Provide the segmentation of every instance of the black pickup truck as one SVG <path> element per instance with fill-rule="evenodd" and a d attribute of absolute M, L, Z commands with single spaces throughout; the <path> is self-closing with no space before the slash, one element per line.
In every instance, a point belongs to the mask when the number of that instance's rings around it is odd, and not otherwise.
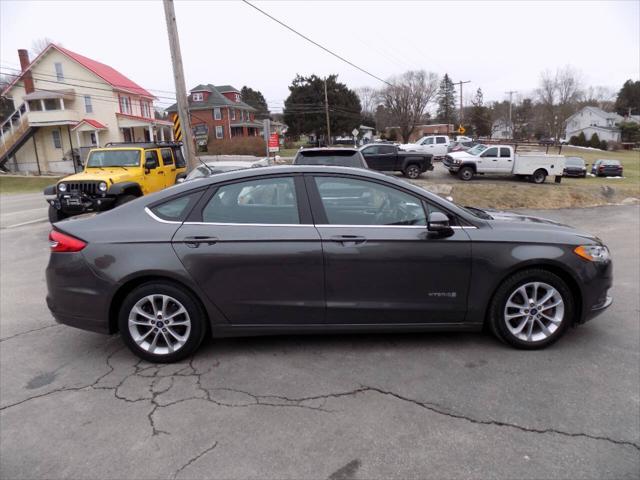
<path fill-rule="evenodd" d="M 432 154 L 423 154 L 415 152 L 407 152 L 399 149 L 397 146 L 388 144 L 370 144 L 359 148 L 366 161 L 370 169 L 381 171 L 400 171 L 409 178 L 413 179 L 417 178 L 424 172 L 433 170 L 432 158 Z"/>

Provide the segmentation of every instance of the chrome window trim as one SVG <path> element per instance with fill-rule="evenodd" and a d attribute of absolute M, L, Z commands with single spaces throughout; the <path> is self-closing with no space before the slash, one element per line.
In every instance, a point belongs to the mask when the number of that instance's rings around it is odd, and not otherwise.
<path fill-rule="evenodd" d="M 144 208 L 145 212 L 153 219 L 161 223 L 170 224 L 181 224 L 184 222 L 177 221 L 173 221 L 165 220 L 159 217 L 155 214 L 147 207 Z"/>
<path fill-rule="evenodd" d="M 313 227 L 313 224 L 279 224 L 249 223 L 233 223 L 211 222 L 184 222 L 185 225 L 202 225 L 225 226 L 248 226 L 271 227 Z"/>

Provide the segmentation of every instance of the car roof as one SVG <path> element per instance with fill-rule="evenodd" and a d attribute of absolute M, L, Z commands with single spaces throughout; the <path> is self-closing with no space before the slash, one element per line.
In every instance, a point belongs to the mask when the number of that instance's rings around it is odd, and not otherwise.
<path fill-rule="evenodd" d="M 255 161 L 213 161 L 205 162 L 206 166 L 212 167 L 223 166 L 237 166 L 241 167 L 243 166 L 250 167 L 255 164 L 260 162 L 262 160 L 257 160 Z M 204 165 L 199 165 L 202 166 Z"/>
<path fill-rule="evenodd" d="M 354 147 L 315 147 L 313 148 L 303 148 L 296 153 L 313 152 L 327 152 L 340 151 L 342 152 L 347 151 L 356 152 L 360 150 Z"/>

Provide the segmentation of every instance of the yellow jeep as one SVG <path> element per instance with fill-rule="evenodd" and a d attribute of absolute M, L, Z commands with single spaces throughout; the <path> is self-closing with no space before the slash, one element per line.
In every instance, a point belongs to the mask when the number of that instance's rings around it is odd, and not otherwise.
<path fill-rule="evenodd" d="M 164 142 L 160 143 L 109 143 L 103 148 L 90 149 L 86 162 L 84 171 L 61 179 L 57 184 L 46 187 L 43 193 L 48 196 L 49 210 L 49 220 L 53 223 L 70 216 L 92 211 L 99 212 L 118 206 L 140 196 L 154 192 L 175 184 L 178 178 L 186 176 L 186 164 L 180 148 L 183 143 Z"/>

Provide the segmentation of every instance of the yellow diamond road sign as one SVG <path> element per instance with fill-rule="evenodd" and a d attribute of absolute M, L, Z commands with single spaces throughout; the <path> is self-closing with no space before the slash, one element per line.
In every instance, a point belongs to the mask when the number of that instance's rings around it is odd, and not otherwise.
<path fill-rule="evenodd" d="M 457 130 L 459 134 L 463 134 L 467 131 L 466 130 L 461 124 Z"/>

